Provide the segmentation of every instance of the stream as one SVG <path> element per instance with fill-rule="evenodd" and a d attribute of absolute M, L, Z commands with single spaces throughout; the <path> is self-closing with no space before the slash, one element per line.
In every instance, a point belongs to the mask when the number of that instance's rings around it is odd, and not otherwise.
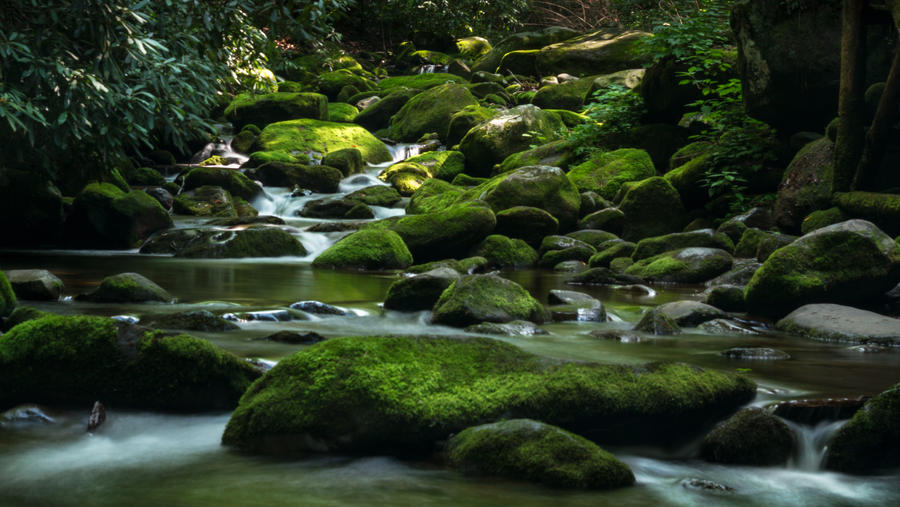
<path fill-rule="evenodd" d="M 54 421 L 35 424 L 0 422 L 0 506 L 143 505 L 404 505 L 691 505 L 900 505 L 900 472 L 860 477 L 821 471 L 820 464 L 827 438 L 843 423 L 827 422 L 814 427 L 791 423 L 798 435 L 799 451 L 786 467 L 748 467 L 713 465 L 694 458 L 697 441 L 676 449 L 604 446 L 633 468 L 636 486 L 605 492 L 565 492 L 496 479 L 471 479 L 428 462 L 411 462 L 388 457 L 325 456 L 288 460 L 242 454 L 219 444 L 229 414 L 176 415 L 108 409 L 108 421 L 94 435 L 84 432 L 90 407 L 76 409 L 49 407 L 46 412 Z M 46 268 L 65 281 L 67 297 L 58 302 L 25 302 L 32 307 L 63 314 L 140 315 L 200 309 L 227 312 L 282 309 L 297 301 L 316 300 L 351 310 L 344 316 L 324 316 L 300 313 L 287 317 L 240 321 L 240 330 L 220 333 L 191 332 L 239 355 L 276 361 L 305 347 L 254 339 L 282 330 L 313 331 L 326 336 L 397 334 L 468 335 L 460 329 L 429 325 L 428 312 L 410 313 L 383 311 L 380 305 L 395 273 L 355 273 L 311 269 L 310 261 L 344 234 L 303 231 L 322 220 L 293 216 L 307 201 L 323 195 L 291 197 L 291 189 L 266 187 L 266 195 L 253 203 L 261 213 L 281 216 L 310 254 L 299 258 L 203 260 L 139 254 L 135 251 L 15 250 L 0 251 L 0 269 Z M 652 361 L 680 361 L 716 369 L 745 371 L 761 386 L 754 406 L 789 399 L 873 395 L 900 381 L 900 352 L 863 353 L 840 344 L 828 344 L 779 334 L 756 322 L 754 334 L 715 335 L 696 330 L 681 335 L 630 342 L 597 339 L 587 333 L 599 329 L 629 329 L 646 307 L 682 299 L 700 299 L 703 286 L 657 286 L 655 296 L 627 293 L 606 287 L 566 286 L 567 275 L 540 269 L 502 272 L 545 303 L 550 289 L 580 290 L 602 300 L 610 315 L 610 322 L 554 322 L 543 326 L 550 334 L 525 337 L 498 337 L 531 352 L 550 357 L 631 364 Z M 178 298 L 175 304 L 100 304 L 74 301 L 71 296 L 91 290 L 103 277 L 127 271 L 142 273 Z M 789 353 L 792 359 L 780 361 L 744 361 L 727 359 L 718 352 L 737 346 L 770 347 Z M 336 197 L 379 182 L 376 176 L 384 165 L 344 179 Z M 396 161 L 416 153 L 416 146 L 400 145 L 394 148 Z M 378 219 L 403 214 L 403 208 L 373 208 Z M 720 492 L 696 486 L 703 480 L 734 488 Z M 196 226 L 202 220 L 176 216 L 176 227 Z"/>

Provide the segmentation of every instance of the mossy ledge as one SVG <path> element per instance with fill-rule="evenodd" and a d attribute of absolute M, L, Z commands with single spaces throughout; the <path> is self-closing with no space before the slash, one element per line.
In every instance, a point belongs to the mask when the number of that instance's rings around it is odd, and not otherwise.
<path fill-rule="evenodd" d="M 312 452 L 383 453 L 394 455 L 424 455 L 433 451 L 435 443 L 470 426 L 513 417 L 534 418 L 603 442 L 669 442 L 692 436 L 755 397 L 755 384 L 746 377 L 704 370 L 683 364 L 654 364 L 636 367 L 558 361 L 533 355 L 506 343 L 485 338 L 411 337 L 338 337 L 318 344 L 285 359 L 248 389 L 225 428 L 223 444 L 266 454 L 293 455 Z"/>

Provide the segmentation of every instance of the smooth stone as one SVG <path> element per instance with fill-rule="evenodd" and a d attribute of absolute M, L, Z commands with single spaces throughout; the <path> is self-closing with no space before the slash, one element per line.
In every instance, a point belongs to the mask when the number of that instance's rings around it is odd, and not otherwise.
<path fill-rule="evenodd" d="M 470 333 L 509 336 L 523 336 L 546 335 L 550 333 L 531 322 L 518 320 L 505 323 L 499 323 L 485 322 L 466 327 L 465 331 Z"/>
<path fill-rule="evenodd" d="M 872 312 L 851 307 L 833 304 L 810 304 L 798 308 L 776 323 L 776 329 L 796 335 L 808 337 L 819 341 L 862 344 L 878 344 L 900 346 L 900 320 Z"/>
<path fill-rule="evenodd" d="M 62 293 L 64 286 L 63 281 L 46 269 L 28 269 L 26 270 L 10 270 L 5 272 L 8 279 L 17 297 L 24 300 L 58 300 Z"/>
<path fill-rule="evenodd" d="M 320 315 L 324 315 L 343 316 L 348 314 L 347 310 L 342 308 L 317 301 L 302 301 L 291 304 L 290 308 L 308 313 Z"/>
<path fill-rule="evenodd" d="M 663 313 L 674 321 L 679 327 L 695 327 L 704 322 L 718 318 L 726 317 L 726 314 L 717 308 L 706 304 L 695 301 L 688 301 L 686 300 L 667 303 L 658 306 L 656 310 Z"/>

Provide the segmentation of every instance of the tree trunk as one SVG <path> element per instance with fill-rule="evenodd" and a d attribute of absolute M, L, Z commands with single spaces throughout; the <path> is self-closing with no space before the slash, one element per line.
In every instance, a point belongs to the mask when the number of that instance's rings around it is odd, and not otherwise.
<path fill-rule="evenodd" d="M 865 64 L 864 39 L 862 16 L 866 0 L 843 0 L 843 19 L 841 49 L 841 71 L 839 101 L 839 121 L 835 149 L 833 191 L 845 191 L 849 190 L 862 154 L 864 142 L 865 110 L 864 106 Z"/>

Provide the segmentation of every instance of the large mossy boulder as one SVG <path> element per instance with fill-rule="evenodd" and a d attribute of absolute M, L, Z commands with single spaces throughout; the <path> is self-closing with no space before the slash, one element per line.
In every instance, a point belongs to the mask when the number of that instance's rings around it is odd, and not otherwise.
<path fill-rule="evenodd" d="M 578 76 L 597 74 L 607 74 L 628 69 L 642 68 L 649 58 L 636 50 L 640 41 L 652 35 L 645 32 L 637 31 L 620 32 L 602 29 L 597 31 L 544 47 L 539 52 L 536 61 L 537 70 L 542 75 L 555 75 L 563 72 Z"/>
<path fill-rule="evenodd" d="M 836 193 L 833 197 L 833 203 L 842 212 L 851 217 L 864 219 L 872 222 L 891 236 L 900 235 L 900 195 L 894 194 L 855 191 L 857 192 Z M 832 216 L 836 215 L 840 216 L 840 213 L 833 213 Z"/>
<path fill-rule="evenodd" d="M 454 282 L 440 297 L 433 308 L 432 322 L 436 324 L 464 327 L 484 322 L 502 323 L 517 320 L 525 320 L 542 324 L 546 317 L 546 312 L 542 305 L 518 284 L 494 274 L 487 275 L 467 275 Z"/>
<path fill-rule="evenodd" d="M 559 116 L 540 109 L 532 105 L 528 104 L 513 108 L 472 128 L 459 143 L 459 149 L 466 157 L 467 173 L 474 176 L 490 176 L 494 166 L 512 154 L 529 149 L 535 136 L 541 136 L 548 141 L 556 140 L 563 125 Z"/>
<path fill-rule="evenodd" d="M 619 208 L 625 215 L 625 221 L 621 237 L 629 241 L 637 241 L 644 238 L 663 235 L 681 230 L 686 221 L 686 213 L 678 192 L 664 179 L 660 177 L 653 177 L 630 185 L 619 204 Z"/>
<path fill-rule="evenodd" d="M 625 270 L 626 274 L 639 277 L 649 281 L 660 282 L 685 283 L 699 283 L 707 281 L 730 270 L 733 264 L 733 257 L 727 252 L 716 248 L 690 247 L 667 252 L 637 261 Z"/>
<path fill-rule="evenodd" d="M 493 174 L 498 175 L 522 167 L 534 165 L 545 165 L 559 167 L 567 171 L 570 164 L 577 160 L 573 144 L 563 139 L 543 144 L 508 156 L 500 163 L 494 166 Z"/>
<path fill-rule="evenodd" d="M 519 206 L 524 206 L 542 209 L 558 220 L 560 231 L 568 231 L 575 227 L 580 211 L 581 197 L 576 187 L 559 168 L 548 166 L 527 166 L 495 177 L 461 194 L 460 200 L 480 199 L 489 204 L 494 211 L 498 212 Z"/>
<path fill-rule="evenodd" d="M 509 418 L 534 418 L 599 441 L 670 441 L 696 434 L 697 425 L 731 411 L 755 397 L 755 385 L 749 378 L 703 370 L 682 364 L 656 364 L 639 367 L 561 361 L 533 355 L 501 341 L 478 338 L 384 337 L 348 337 L 327 340 L 286 358 L 248 389 L 224 430 L 223 444 L 251 451 L 285 455 L 313 452 L 412 454 L 431 454 L 434 443 L 473 425 Z"/>
<path fill-rule="evenodd" d="M 607 489 L 631 485 L 634 481 L 634 476 L 629 467 L 589 440 L 556 427 L 538 421 L 526 419 L 512 419 L 468 428 L 449 439 L 447 447 L 448 464 L 466 474 L 499 477 L 515 480 L 521 480 L 558 488 L 597 489 Z"/>
<path fill-rule="evenodd" d="M 344 175 L 340 169 L 324 165 L 310 165 L 286 162 L 272 162 L 263 164 L 247 173 L 267 186 L 290 187 L 298 187 L 321 193 L 334 193 L 338 191 L 340 182 Z"/>
<path fill-rule="evenodd" d="M 0 269 L 0 318 L 5 317 L 11 313 L 18 304 L 18 301 L 15 293 L 5 273 Z"/>
<path fill-rule="evenodd" d="M 467 81 L 463 78 L 449 73 L 423 73 L 415 75 L 407 75 L 388 77 L 380 80 L 377 84 L 379 90 L 383 90 L 392 91 L 400 87 L 415 89 L 420 91 L 425 90 L 448 83 L 463 83 Z"/>
<path fill-rule="evenodd" d="M 371 270 L 381 270 L 402 269 L 412 265 L 413 261 L 412 255 L 399 235 L 390 230 L 360 230 L 342 239 L 327 249 L 314 260 L 312 265 L 317 268 Z"/>
<path fill-rule="evenodd" d="M 344 88 L 350 86 L 359 91 L 375 90 L 377 84 L 362 76 L 355 74 L 348 69 L 339 69 L 337 70 L 323 73 L 319 75 L 317 81 L 318 91 L 326 96 L 330 101 L 338 101 L 338 96 Z"/>
<path fill-rule="evenodd" d="M 613 199 L 621 188 L 622 183 L 633 181 L 639 181 L 656 176 L 656 170 L 648 153 L 644 150 L 629 148 L 625 148 L 609 152 L 603 152 L 570 169 L 567 176 L 576 186 L 580 192 L 591 191 L 596 192 L 605 199 Z"/>
<path fill-rule="evenodd" d="M 784 465 L 793 454 L 796 443 L 796 437 L 786 423 L 779 418 L 760 408 L 749 408 L 739 412 L 713 429 L 704 439 L 701 445 L 700 454 L 705 460 L 717 463 L 761 466 Z"/>
<path fill-rule="evenodd" d="M 62 235 L 65 217 L 62 193 L 50 180 L 34 171 L 23 171 L 0 168 L 0 226 L 4 232 L 0 237 L 0 245 L 19 247 L 29 245 L 48 245 L 58 243 Z"/>
<path fill-rule="evenodd" d="M 302 118 L 309 118 L 317 120 L 328 120 L 328 100 L 326 96 L 316 93 L 298 93 L 276 92 L 259 95 L 255 95 L 247 93 L 236 96 L 225 110 L 225 118 L 233 123 L 236 132 L 242 129 L 245 125 L 252 124 L 262 128 L 271 123 Z"/>
<path fill-rule="evenodd" d="M 159 202 L 141 190 L 133 190 L 127 193 L 110 183 L 90 183 L 76 196 L 66 224 L 66 231 L 73 244 L 101 248 L 128 249 L 137 247 L 154 232 L 171 227 L 173 223 L 168 213 Z"/>
<path fill-rule="evenodd" d="M 407 214 L 419 214 L 440 211 L 454 204 L 462 193 L 462 189 L 455 185 L 439 179 L 431 178 L 424 181 L 415 191 L 412 195 L 406 207 Z"/>
<path fill-rule="evenodd" d="M 539 88 L 532 99 L 531 103 L 543 109 L 561 109 L 579 112 L 584 108 L 584 104 L 588 101 L 590 93 L 594 86 L 594 81 L 593 77 L 586 77 L 581 79 L 577 79 L 557 84 L 547 84 Z"/>
<path fill-rule="evenodd" d="M 306 119 L 300 119 L 270 124 L 262 130 L 258 143 L 261 151 L 278 151 L 290 154 L 305 154 L 315 157 L 321 157 L 332 151 L 354 147 L 360 151 L 365 162 L 376 164 L 391 161 L 392 157 L 386 145 L 366 130 L 358 125 Z"/>
<path fill-rule="evenodd" d="M 483 71 L 491 73 L 496 72 L 504 56 L 508 53 L 514 51 L 539 49 L 551 44 L 569 39 L 580 34 L 573 29 L 562 27 L 549 27 L 538 31 L 528 32 L 522 32 L 510 35 L 496 44 L 471 67 L 473 72 Z"/>
<path fill-rule="evenodd" d="M 861 473 L 900 466 L 900 427 L 897 423 L 900 418 L 900 384 L 897 384 L 871 399 L 855 414 L 849 422 L 840 429 L 831 441 L 824 463 L 826 469 L 849 473 Z"/>
<path fill-rule="evenodd" d="M 122 273 L 104 278 L 94 290 L 87 294 L 79 295 L 77 299 L 91 302 L 112 303 L 157 302 L 168 303 L 174 299 L 167 291 L 151 280 L 137 273 Z"/>
<path fill-rule="evenodd" d="M 446 140 L 446 133 L 453 115 L 467 106 L 477 105 L 478 101 L 465 86 L 451 83 L 438 86 L 425 91 L 415 96 L 405 103 L 401 109 L 392 117 L 389 136 L 393 139 L 406 142 L 414 142 L 427 133 L 437 133 Z"/>
<path fill-rule="evenodd" d="M 289 256 L 294 257 L 299 257 L 307 255 L 307 251 L 297 239 L 288 232 L 280 228 L 262 225 L 222 231 L 204 231 L 175 253 L 175 257 L 194 258 L 216 258 L 281 257 Z"/>
<path fill-rule="evenodd" d="M 190 170 L 184 178 L 183 191 L 188 191 L 204 186 L 216 186 L 227 190 L 231 195 L 245 199 L 249 201 L 262 194 L 263 190 L 260 186 L 249 179 L 246 175 L 239 171 L 225 168 L 203 167 L 198 167 Z"/>
<path fill-rule="evenodd" d="M 461 152 L 450 150 L 442 151 L 429 151 L 406 159 L 406 161 L 416 163 L 427 168 L 429 172 L 436 178 L 447 181 L 451 181 L 465 170 L 465 157 Z"/>
<path fill-rule="evenodd" d="M 24 402 L 89 406 L 97 400 L 109 405 L 142 409 L 193 412 L 232 409 L 259 372 L 248 363 L 206 341 L 185 335 L 176 335 L 120 323 L 108 318 L 80 316 L 73 317 L 49 316 L 20 324 L 0 337 L 0 408 Z"/>
<path fill-rule="evenodd" d="M 366 107 L 355 116 L 353 122 L 369 130 L 374 131 L 388 127 L 392 116 L 398 112 L 410 99 L 421 92 L 421 90 L 403 87 L 398 87 L 388 93 L 382 98 L 373 104 Z"/>
<path fill-rule="evenodd" d="M 439 267 L 429 271 L 404 277 L 396 281 L 389 286 L 383 305 L 385 309 L 404 311 L 417 311 L 430 310 L 447 288 L 460 278 L 460 273 L 449 267 Z"/>
<path fill-rule="evenodd" d="M 819 229 L 772 253 L 750 280 L 745 292 L 748 310 L 765 315 L 778 316 L 783 315 L 802 305 L 812 303 L 827 303 L 850 304 L 871 301 L 896 286 L 900 278 L 900 248 L 892 239 L 871 223 L 863 220 L 850 220 Z"/>
<path fill-rule="evenodd" d="M 454 114 L 452 116 L 447 129 L 446 135 L 441 134 L 443 141 L 449 146 L 454 146 L 458 144 L 472 128 L 484 122 L 488 121 L 501 114 L 497 109 L 492 108 L 479 105 L 474 105 L 466 107 Z"/>
<path fill-rule="evenodd" d="M 525 268 L 533 266 L 538 261 L 538 252 L 522 239 L 514 239 L 498 234 L 494 234 L 485 238 L 482 242 L 475 246 L 471 252 L 472 256 L 484 257 L 488 261 L 487 268 Z"/>
<path fill-rule="evenodd" d="M 831 192 L 833 173 L 834 144 L 826 137 L 805 145 L 795 156 L 786 170 L 776 196 L 773 213 L 776 225 L 787 231 L 798 231 L 804 218 L 814 211 L 831 207 Z"/>
<path fill-rule="evenodd" d="M 539 245 L 545 236 L 557 234 L 559 227 L 559 220 L 544 209 L 530 206 L 514 206 L 496 213 L 497 222 L 496 233 L 513 238 L 518 238 L 533 246 Z"/>
<path fill-rule="evenodd" d="M 675 233 L 643 239 L 638 242 L 632 256 L 637 261 L 669 251 L 684 248 L 693 247 L 716 248 L 730 252 L 734 251 L 734 244 L 728 236 L 722 233 L 717 233 L 710 229 L 702 229 L 694 231 Z"/>
<path fill-rule="evenodd" d="M 203 217 L 233 218 L 239 216 L 235 204 L 235 200 L 229 192 L 220 187 L 205 185 L 184 192 L 174 197 L 172 208 L 174 214 Z"/>

